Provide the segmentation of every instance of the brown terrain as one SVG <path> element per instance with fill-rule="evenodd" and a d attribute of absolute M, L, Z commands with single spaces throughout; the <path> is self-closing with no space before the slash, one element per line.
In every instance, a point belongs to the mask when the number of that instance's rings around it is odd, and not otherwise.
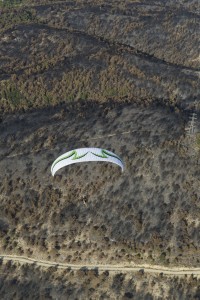
<path fill-rule="evenodd" d="M 98 268 L 88 269 L 86 266 L 74 271 L 70 267 L 63 270 L 56 266 L 47 268 L 25 264 L 22 265 L 9 261 L 0 265 L 0 283 L 1 299 L 59 299 L 63 300 L 70 299 L 121 299 L 125 300 L 132 299 L 146 300 L 161 299 L 194 299 L 198 300 L 200 291 L 200 280 L 193 275 L 177 276 L 167 276 L 162 273 L 158 275 L 145 273 L 142 269 L 133 274 L 121 272 L 99 271 Z"/>
<path fill-rule="evenodd" d="M 199 69 L 198 36 L 199 8 L 196 1 L 128 1 L 22 1 L 0 3 L 0 209 L 0 256 L 14 255 L 68 265 L 64 270 L 57 266 L 45 267 L 41 265 L 2 259 L 0 269 L 0 299 L 200 299 L 199 276 L 148 273 L 142 266 L 191 269 L 200 268 L 200 108 L 198 100 L 199 88 Z M 121 157 L 125 164 L 125 170 L 122 174 L 117 166 L 105 163 L 82 163 L 63 168 L 53 178 L 50 171 L 52 162 L 63 152 L 82 147 L 99 147 L 113 151 Z M 195 110 L 197 118 L 193 133 L 186 135 L 186 129 L 190 124 L 190 117 Z M 134 265 L 141 266 L 141 271 L 126 271 Z M 122 270 L 111 271 L 114 265 L 119 265 Z M 107 265 L 109 270 L 101 270 L 100 265 Z M 71 268 L 70 264 L 80 266 L 79 270 Z"/>

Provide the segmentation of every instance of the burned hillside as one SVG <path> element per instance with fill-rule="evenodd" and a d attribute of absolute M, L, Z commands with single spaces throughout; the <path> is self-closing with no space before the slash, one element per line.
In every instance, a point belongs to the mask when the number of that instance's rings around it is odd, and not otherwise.
<path fill-rule="evenodd" d="M 155 263 L 195 265 L 199 263 L 199 178 L 199 154 L 195 152 L 191 157 L 192 145 L 186 143 L 184 119 L 182 115 L 163 108 L 141 108 L 131 105 L 105 105 L 101 107 L 90 104 L 77 110 L 62 108 L 38 112 L 5 118 L 1 125 L 1 167 L 6 173 L 1 173 L 1 187 L 2 249 L 11 253 L 38 255 L 47 258 L 52 258 L 67 262 L 75 262 L 81 260 L 111 262 L 151 261 Z M 104 163 L 85 163 L 68 166 L 52 177 L 50 170 L 51 164 L 57 156 L 71 149 L 90 146 L 103 148 L 116 152 L 123 158 L 125 165 L 124 174 L 115 165 Z"/>

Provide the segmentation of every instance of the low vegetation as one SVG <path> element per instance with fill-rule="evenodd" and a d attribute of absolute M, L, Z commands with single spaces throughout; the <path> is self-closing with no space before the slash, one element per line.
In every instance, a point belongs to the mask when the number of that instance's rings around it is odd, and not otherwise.
<path fill-rule="evenodd" d="M 72 263 L 83 261 L 90 264 L 90 259 L 96 262 L 108 263 L 149 263 L 167 265 L 198 265 L 200 261 L 199 250 L 199 225 L 198 218 L 200 211 L 198 196 L 199 179 L 198 171 L 199 167 L 197 156 L 190 156 L 190 149 L 184 145 L 184 116 L 180 113 L 173 112 L 164 108 L 143 108 L 111 102 L 100 107 L 96 104 L 84 103 L 75 109 L 74 105 L 57 109 L 31 113 L 4 119 L 1 125 L 1 140 L 3 144 L 0 165 L 1 169 L 7 172 L 0 174 L 1 212 L 1 242 L 2 252 L 28 255 Z M 83 164 L 73 165 L 63 169 L 53 178 L 50 172 L 50 165 L 56 157 L 68 150 L 87 146 L 102 147 L 115 152 L 123 158 L 125 165 L 125 171 L 122 175 L 119 168 L 111 164 Z"/>
<path fill-rule="evenodd" d="M 60 270 L 55 267 L 49 268 L 40 268 L 39 266 L 21 265 L 9 262 L 5 263 L 1 262 L 0 269 L 0 291 L 2 297 L 7 298 L 9 292 L 10 299 L 86 299 L 121 299 L 125 300 L 132 299 L 146 299 L 150 300 L 163 298 L 168 299 L 199 299 L 200 295 L 200 281 L 193 275 L 189 276 L 177 277 L 171 278 L 162 274 L 156 275 L 145 274 L 142 270 L 136 273 L 130 274 L 121 273 L 117 274 L 107 271 L 99 273 L 98 269 L 88 270 L 86 267 L 74 272 L 72 269 Z"/>
<path fill-rule="evenodd" d="M 175 4 L 171 6 L 153 5 L 145 6 L 126 1 L 122 5 L 117 2 L 107 4 L 97 1 L 92 4 L 86 1 L 54 3 L 50 1 L 44 6 L 45 1 L 40 1 L 33 2 L 23 1 L 20 5 L 8 8 L 2 8 L 0 22 L 0 39 L 1 43 L 0 56 L 0 113 L 43 107 L 54 106 L 63 102 L 68 103 L 72 101 L 97 101 L 101 103 L 110 99 L 121 102 L 127 101 L 143 104 L 161 103 L 176 107 L 185 106 L 195 100 L 198 94 L 198 62 L 197 58 L 198 30 L 195 21 L 195 5 L 190 7 L 190 12 L 186 13 L 186 4 L 180 7 Z M 13 98 L 9 90 L 16 92 L 20 97 L 17 105 L 13 104 Z"/>
<path fill-rule="evenodd" d="M 12 0 L 0 2 L 0 207 L 0 253 L 30 256 L 57 262 L 95 264 L 156 264 L 168 266 L 200 267 L 199 217 L 200 213 L 199 196 L 200 176 L 199 171 L 200 153 L 199 106 L 197 102 L 199 92 L 198 25 L 198 4 L 194 1 L 149 1 L 145 3 L 140 1 L 96 1 Z M 36 266 L 21 266 L 10 262 L 0 264 L 0 299 L 7 299 L 109 299 L 200 299 L 199 282 L 194 276 L 180 278 L 148 275 L 142 270 L 134 275 L 101 273 L 97 270 L 82 269 L 77 272 L 70 270 L 61 271 L 55 268 L 41 269 Z M 111 164 L 76 164 L 62 170 L 53 178 L 50 172 L 51 164 L 57 156 L 71 149 L 88 146 L 104 148 L 113 151 L 122 157 L 125 163 L 125 173 L 121 173 L 119 168 Z M 187 136 L 185 129 L 189 123 L 189 117 L 195 106 L 197 117 L 195 135 Z"/>

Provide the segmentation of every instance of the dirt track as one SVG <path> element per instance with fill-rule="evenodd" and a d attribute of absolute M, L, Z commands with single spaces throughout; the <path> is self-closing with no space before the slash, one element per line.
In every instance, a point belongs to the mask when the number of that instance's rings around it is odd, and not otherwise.
<path fill-rule="evenodd" d="M 142 269 L 144 272 L 149 273 L 161 273 L 172 276 L 190 275 L 194 275 L 198 277 L 200 276 L 200 268 L 188 268 L 182 267 L 184 268 L 177 267 L 169 268 L 157 265 L 153 266 L 149 265 L 134 265 L 130 266 L 116 265 L 110 265 L 112 264 L 104 265 L 95 265 L 89 264 L 91 265 L 79 264 L 68 264 L 53 262 L 42 260 L 37 260 L 35 259 L 22 256 L 8 255 L 0 255 L 0 258 L 4 260 L 5 261 L 13 261 L 18 262 L 22 264 L 28 263 L 29 264 L 36 264 L 37 266 L 48 267 L 53 267 L 55 266 L 60 269 L 65 269 L 70 268 L 74 270 L 78 270 L 81 268 L 93 269 L 98 268 L 99 271 L 103 271 L 107 270 L 110 272 L 136 272 Z"/>

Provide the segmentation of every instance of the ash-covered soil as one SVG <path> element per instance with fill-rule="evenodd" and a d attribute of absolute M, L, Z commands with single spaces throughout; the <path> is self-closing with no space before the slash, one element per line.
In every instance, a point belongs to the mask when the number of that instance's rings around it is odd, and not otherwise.
<path fill-rule="evenodd" d="M 181 112 L 176 113 L 165 108 L 143 108 L 132 105 L 119 105 L 115 103 L 100 106 L 96 104 L 87 103 L 77 108 L 64 106 L 60 108 L 45 110 L 5 117 L 0 125 L 1 157 L 0 189 L 1 197 L 0 207 L 1 225 L 1 251 L 6 253 L 23 254 L 67 262 L 103 263 L 144 262 L 164 264 L 199 265 L 199 215 L 200 211 L 199 200 L 199 161 L 198 154 L 191 156 L 191 147 L 186 141 L 184 128 L 185 118 Z M 81 147 L 100 147 L 113 151 L 123 159 L 125 164 L 124 174 L 117 166 L 107 163 L 85 163 L 68 166 L 59 171 L 55 177 L 51 177 L 50 168 L 55 158 L 67 151 Z"/>
<path fill-rule="evenodd" d="M 0 108 L 0 113 L 40 107 L 47 107 L 63 102 L 69 103 L 70 101 L 81 100 L 104 102 L 110 99 L 121 102 L 128 100 L 135 103 L 153 103 L 157 101 L 171 105 L 192 103 L 199 97 L 199 69 L 200 65 L 198 49 L 199 42 L 199 8 L 194 0 L 186 3 L 181 0 L 175 1 L 122 1 L 75 1 L 69 1 L 45 4 L 46 1 L 32 1 L 22 1 L 29 4 L 10 9 L 1 8 L 0 31 L 0 95 L 1 99 Z"/>

